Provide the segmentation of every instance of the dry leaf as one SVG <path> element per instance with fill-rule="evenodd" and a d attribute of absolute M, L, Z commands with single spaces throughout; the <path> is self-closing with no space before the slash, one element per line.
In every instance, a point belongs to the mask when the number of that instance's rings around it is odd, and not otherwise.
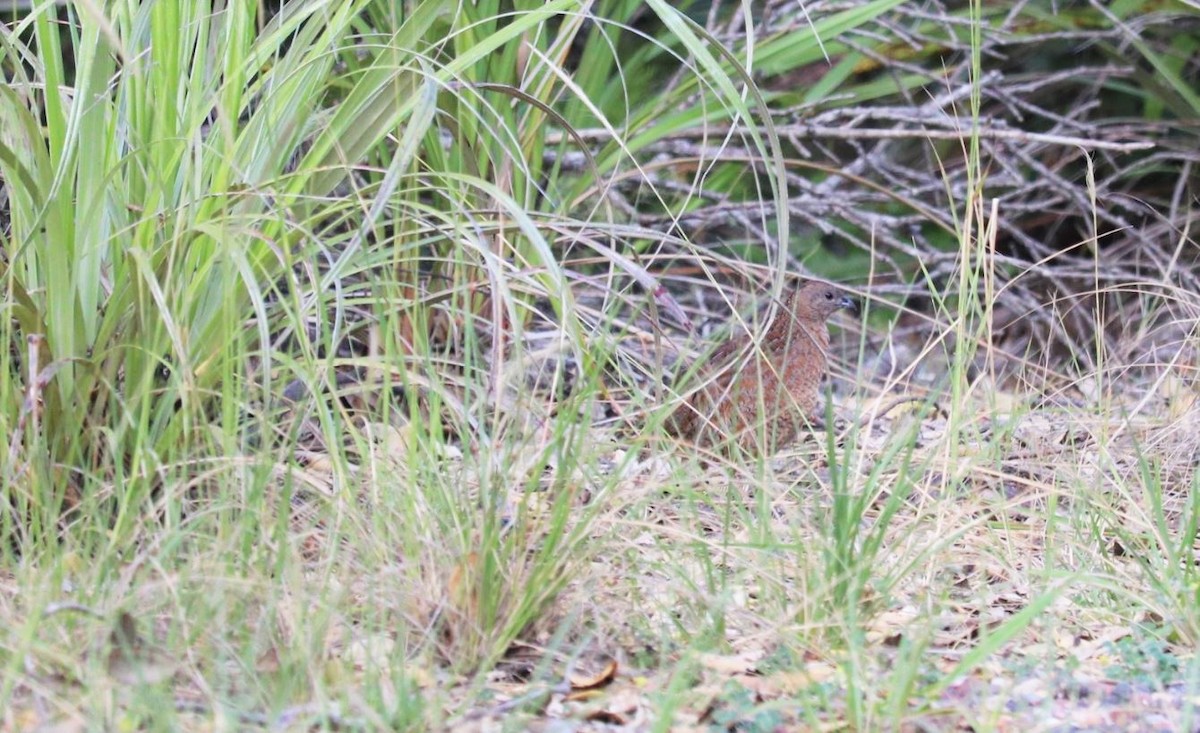
<path fill-rule="evenodd" d="M 625 726 L 636 726 L 644 717 L 643 707 L 644 697 L 640 691 L 630 686 L 623 686 L 607 695 L 603 705 L 582 715 L 583 719 L 593 722 Z"/>
<path fill-rule="evenodd" d="M 699 661 L 704 667 L 720 674 L 729 675 L 743 674 L 755 671 L 756 662 L 763 657 L 761 651 L 755 651 L 734 655 L 721 655 L 706 653 L 699 655 Z"/>
<path fill-rule="evenodd" d="M 363 671 L 368 669 L 379 670 L 388 669 L 390 661 L 395 651 L 396 643 L 390 634 L 382 633 L 363 638 L 356 638 L 350 642 L 341 656 L 358 671 Z"/>
<path fill-rule="evenodd" d="M 785 671 L 770 675 L 767 679 L 769 685 L 781 695 L 793 695 L 802 691 L 813 685 L 819 684 L 835 680 L 839 673 L 836 666 L 827 662 L 814 660 L 806 662 L 802 669 Z"/>
<path fill-rule="evenodd" d="M 869 643 L 876 644 L 882 643 L 891 646 L 898 644 L 905 631 L 911 629 L 913 624 L 920 615 L 919 611 L 914 607 L 910 606 L 882 612 L 874 618 L 866 632 L 866 638 Z"/>
<path fill-rule="evenodd" d="M 334 472 L 334 466 L 330 457 L 325 454 L 311 454 L 302 470 L 302 471 L 312 477 L 317 485 L 322 485 L 327 482 L 329 478 Z"/>
<path fill-rule="evenodd" d="M 605 686 L 612 682 L 617 673 L 619 663 L 614 659 L 609 659 L 597 670 L 591 673 L 583 672 L 574 672 L 570 675 L 569 680 L 572 690 L 586 690 Z"/>

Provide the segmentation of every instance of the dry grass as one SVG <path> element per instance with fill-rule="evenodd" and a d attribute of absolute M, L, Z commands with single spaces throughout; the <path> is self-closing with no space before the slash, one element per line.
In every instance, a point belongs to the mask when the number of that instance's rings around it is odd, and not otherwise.
<path fill-rule="evenodd" d="M 1108 699 L 1122 655 L 1137 655 L 1144 672 L 1126 694 L 1140 716 L 1156 705 L 1170 722 L 1188 715 L 1179 686 L 1193 678 L 1185 649 L 1200 633 L 1194 610 L 1200 581 L 1193 561 L 1200 417 L 1195 380 L 1196 337 L 1190 333 L 1170 362 L 1154 365 L 1106 358 L 1104 372 L 1056 375 L 1054 390 L 1029 392 L 1030 373 L 973 371 L 955 415 L 947 395 L 912 378 L 932 368 L 915 361 L 889 381 L 891 393 L 911 389 L 928 397 L 866 423 L 880 400 L 844 377 L 862 372 L 879 354 L 854 355 L 859 340 L 843 330 L 834 434 L 814 433 L 769 460 L 747 463 L 701 461 L 653 429 L 589 428 L 571 461 L 533 459 L 554 442 L 543 429 L 495 460 L 445 450 L 413 463 L 407 451 L 427 448 L 412 430 L 374 428 L 373 441 L 352 467 L 314 459 L 296 476 L 291 512 L 261 517 L 260 534 L 247 536 L 192 535 L 187 524 L 169 538 L 195 552 L 149 540 L 117 565 L 65 558 L 50 576 L 35 561 L 14 567 L 0 599 L 5 617 L 29 630 L 6 728 L 57 719 L 58 730 L 81 729 L 98 714 L 113 724 L 134 725 L 174 708 L 183 726 L 222 712 L 246 725 L 291 729 L 312 724 L 372 728 L 415 723 L 466 730 L 560 716 L 639 727 L 668 719 L 679 730 L 739 720 L 744 725 L 1008 729 L 1015 724 L 1042 730 L 1047 717 L 1088 727 L 1118 726 L 1123 705 L 1091 706 L 1073 702 L 1079 694 Z M 59 586 L 106 587 L 128 619 L 46 605 Z M 228 470 L 221 481 L 228 504 L 209 512 L 239 511 L 237 471 Z M 890 352 L 938 353 L 936 331 L 924 343 L 890 344 Z M 495 525 L 478 519 L 485 499 L 502 507 Z M 136 643 L 126 645 L 110 630 L 132 621 Z M 144 683 L 161 693 L 130 697 L 128 685 Z M 1196 308 L 1194 295 L 1173 292 L 1176 303 Z M 476 664 L 491 672 L 484 677 L 458 676 Z M 1137 353 L 1105 340 L 1105 354 Z M 496 632 L 508 628 L 512 640 L 496 646 Z"/>

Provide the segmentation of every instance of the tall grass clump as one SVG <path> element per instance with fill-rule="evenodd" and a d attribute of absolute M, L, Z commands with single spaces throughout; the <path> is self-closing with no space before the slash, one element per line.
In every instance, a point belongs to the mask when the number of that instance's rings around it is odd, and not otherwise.
<path fill-rule="evenodd" d="M 643 331 L 643 313 L 682 314 L 657 279 L 674 257 L 694 255 L 687 240 L 636 220 L 626 202 L 643 198 L 661 213 L 682 211 L 711 176 L 730 178 L 780 205 L 785 191 L 777 139 L 759 132 L 766 104 L 748 82 L 754 56 L 732 51 L 666 3 L 602 2 L 588 12 L 563 0 L 514 6 L 295 2 L 268 16 L 255 4 L 89 3 L 37 6 L 14 20 L 3 35 L 0 160 L 7 198 L 3 267 L 9 317 L 3 324 L 0 418 L 9 441 L 1 459 L 6 561 L 28 592 L 4 601 L 17 625 L 5 640 L 6 702 L 31 694 L 15 672 L 61 667 L 60 649 L 112 638 L 111 651 L 87 653 L 85 708 L 101 709 L 108 691 L 92 675 L 114 674 L 129 649 L 166 644 L 164 665 L 202 675 L 222 664 L 276 671 L 270 683 L 237 704 L 258 709 L 267 699 L 336 694 L 336 672 L 312 676 L 309 664 L 327 658 L 386 686 L 415 658 L 470 672 L 492 662 L 541 618 L 587 551 L 588 526 L 613 480 L 595 464 L 614 449 L 587 437 L 619 358 L 618 334 Z M 646 165 L 647 156 L 681 129 L 730 124 L 747 155 L 734 164 L 701 158 L 686 178 L 668 182 Z M 371 709 L 401 719 L 421 711 L 385 695 Z M 163 719 L 162 701 L 145 698 L 133 720 Z M 782 259 L 777 242 L 761 250 L 776 268 Z"/>

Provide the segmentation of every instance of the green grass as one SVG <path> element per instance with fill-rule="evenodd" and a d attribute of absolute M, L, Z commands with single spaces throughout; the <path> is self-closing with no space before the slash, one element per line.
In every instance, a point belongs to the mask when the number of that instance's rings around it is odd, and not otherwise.
<path fill-rule="evenodd" d="M 1104 271 L 1103 163 L 1080 178 L 1093 272 L 1089 318 L 1104 324 L 1138 303 L 1147 326 L 1096 332 L 1064 362 L 1031 348 L 1013 368 L 998 318 L 1037 289 L 1045 267 L 997 256 L 1008 211 L 991 190 L 984 131 L 985 39 L 998 15 L 974 2 L 966 42 L 973 85 L 961 148 L 917 141 L 944 183 L 945 213 L 903 190 L 864 184 L 885 214 L 914 216 L 942 245 L 903 253 L 888 233 L 831 215 L 834 229 L 871 246 L 833 263 L 789 197 L 834 178 L 837 167 L 805 159 L 783 128 L 809 112 L 908 99 L 928 84 L 910 65 L 877 75 L 877 64 L 912 60 L 882 24 L 902 3 L 877 0 L 758 37 L 727 8 L 712 18 L 662 2 L 405 4 L 308 0 L 269 18 L 255 4 L 81 3 L 37 6 L 0 33 L 0 167 L 6 198 L 0 364 L 0 617 L 0 729 L 444 729 L 495 718 L 516 731 L 539 717 L 613 718 L 663 731 L 673 726 L 889 729 L 940 716 L 990 730 L 1006 723 L 1003 699 L 972 705 L 951 694 L 993 678 L 1015 684 L 1064 659 L 1119 668 L 1110 677 L 1197 686 L 1188 647 L 1200 634 L 1194 543 L 1197 513 L 1195 360 L 1200 303 L 1185 279 L 1196 246 L 1186 232 L 1163 244 L 1170 256 L 1116 284 Z M 867 312 L 835 321 L 836 412 L 845 428 L 806 436 L 776 456 L 702 455 L 665 437 L 661 424 L 685 385 L 660 380 L 706 346 L 685 327 L 723 319 L 780 293 L 795 258 L 853 273 Z M 1184 41 L 1165 51 L 1149 37 L 1137 47 L 1166 83 L 1135 96 L 1156 117 L 1186 105 Z M 887 263 L 904 267 L 924 306 L 891 296 Z M 1157 346 L 1163 321 L 1176 351 L 1137 368 L 1131 352 Z M 619 662 L 615 681 L 580 683 L 610 658 Z M 808 91 L 777 87 L 816 68 L 825 70 Z M 915 400 L 883 417 L 869 417 L 895 393 Z M 934 43 L 912 55 L 936 62 Z"/>

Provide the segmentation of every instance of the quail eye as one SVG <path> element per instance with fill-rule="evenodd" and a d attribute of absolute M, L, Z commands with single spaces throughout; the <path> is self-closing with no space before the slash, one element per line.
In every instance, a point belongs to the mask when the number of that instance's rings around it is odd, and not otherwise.
<path fill-rule="evenodd" d="M 834 295 L 830 292 L 826 292 L 825 296 L 827 300 L 832 300 Z"/>

